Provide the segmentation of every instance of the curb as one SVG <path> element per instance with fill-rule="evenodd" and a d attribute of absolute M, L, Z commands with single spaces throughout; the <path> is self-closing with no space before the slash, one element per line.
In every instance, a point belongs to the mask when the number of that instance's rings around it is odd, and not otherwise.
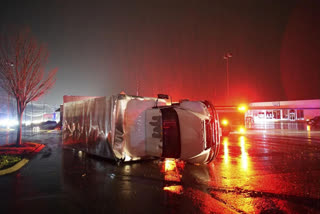
<path fill-rule="evenodd" d="M 33 155 L 41 151 L 45 146 L 44 144 L 40 144 L 40 146 L 39 146 L 29 153 L 28 155 Z"/>
<path fill-rule="evenodd" d="M 25 158 L 22 159 L 22 160 L 17 163 L 13 166 L 9 168 L 2 170 L 0 170 L 0 176 L 12 173 L 20 169 L 24 166 L 29 162 L 29 159 Z M 44 144 L 40 144 L 40 146 L 39 146 L 32 151 L 26 156 L 29 157 L 41 151 L 45 146 Z"/>
<path fill-rule="evenodd" d="M 13 166 L 9 168 L 2 170 L 0 170 L 0 176 L 3 175 L 7 174 L 12 173 L 18 170 L 28 163 L 29 161 L 28 159 L 24 158 Z"/>

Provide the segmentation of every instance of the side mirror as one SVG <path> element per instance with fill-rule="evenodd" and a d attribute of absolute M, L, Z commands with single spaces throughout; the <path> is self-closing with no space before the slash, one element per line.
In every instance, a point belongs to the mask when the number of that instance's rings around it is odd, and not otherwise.
<path fill-rule="evenodd" d="M 158 104 L 158 99 L 167 99 L 167 101 L 170 97 L 171 104 L 172 106 L 172 98 L 165 94 L 158 94 L 158 96 L 154 107 L 152 108 L 157 108 Z"/>
<path fill-rule="evenodd" d="M 158 99 L 169 99 L 169 96 L 165 94 L 158 94 Z"/>

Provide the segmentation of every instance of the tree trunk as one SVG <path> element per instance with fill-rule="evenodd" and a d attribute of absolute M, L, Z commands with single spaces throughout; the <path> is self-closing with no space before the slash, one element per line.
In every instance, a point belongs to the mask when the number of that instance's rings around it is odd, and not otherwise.
<path fill-rule="evenodd" d="M 18 118 L 19 124 L 17 132 L 17 136 L 16 145 L 19 146 L 22 144 L 22 125 L 23 113 L 22 111 L 20 115 L 18 112 Z"/>
<path fill-rule="evenodd" d="M 22 124 L 23 114 L 24 108 L 21 103 L 17 99 L 17 113 L 19 124 L 18 128 L 17 133 L 16 145 L 19 146 L 22 144 Z"/>

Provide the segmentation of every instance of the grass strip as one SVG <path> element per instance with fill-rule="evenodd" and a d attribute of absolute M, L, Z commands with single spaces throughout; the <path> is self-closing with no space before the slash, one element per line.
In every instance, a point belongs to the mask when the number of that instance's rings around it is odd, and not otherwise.
<path fill-rule="evenodd" d="M 20 156 L 12 155 L 0 155 L 0 170 L 2 170 L 8 168 L 9 168 L 14 165 L 22 159 Z"/>

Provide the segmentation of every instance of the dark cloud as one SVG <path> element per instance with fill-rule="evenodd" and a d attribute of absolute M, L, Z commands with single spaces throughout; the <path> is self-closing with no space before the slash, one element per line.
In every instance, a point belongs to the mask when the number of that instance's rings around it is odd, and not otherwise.
<path fill-rule="evenodd" d="M 29 25 L 37 37 L 48 44 L 50 55 L 48 69 L 58 67 L 57 84 L 50 94 L 42 99 L 49 103 L 62 103 L 62 95 L 109 95 L 123 91 L 135 95 L 138 87 L 141 95 L 150 96 L 160 93 L 169 93 L 175 98 L 208 99 L 222 102 L 225 95 L 226 65 L 223 56 L 228 50 L 234 54 L 230 61 L 230 94 L 235 101 L 264 101 L 271 100 L 319 98 L 318 93 L 310 93 L 297 97 L 288 97 L 287 87 L 282 78 L 287 68 L 281 64 L 284 44 L 288 42 L 288 26 L 292 28 L 293 13 L 301 8 L 301 4 L 291 0 L 277 1 L 251 1 L 82 1 L 10 1 L 4 2 L 1 8 L 1 27 L 15 24 L 22 25 Z M 300 57 L 302 64 L 307 63 L 312 67 L 317 65 Z M 303 66 L 295 72 L 304 73 Z M 312 41 L 305 39 L 302 43 L 311 43 Z M 301 14 L 309 11 L 301 9 Z M 313 10 L 320 11 L 315 6 Z M 314 53 L 318 58 L 320 53 Z"/>

